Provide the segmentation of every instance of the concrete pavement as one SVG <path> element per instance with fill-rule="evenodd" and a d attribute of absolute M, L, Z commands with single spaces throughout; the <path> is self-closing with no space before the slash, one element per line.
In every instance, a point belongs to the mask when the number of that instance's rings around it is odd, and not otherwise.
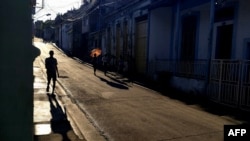
<path fill-rule="evenodd" d="M 66 93 L 67 90 L 61 86 L 61 84 L 57 81 L 55 92 L 53 95 L 51 92 L 46 92 L 46 77 L 44 63 L 44 58 L 45 58 L 44 54 L 42 54 L 36 58 L 33 64 L 34 80 L 34 121 L 33 119 L 34 125 L 34 141 L 87 141 L 85 140 L 92 141 L 100 141 L 105 140 L 90 122 L 84 114 L 78 107 L 70 98 Z M 41 42 L 41 40 L 36 39 L 35 41 Z"/>
<path fill-rule="evenodd" d="M 56 94 L 57 99 L 59 99 L 66 110 L 67 117 L 72 121 L 73 129 L 80 138 L 81 134 L 87 141 L 100 141 L 105 140 L 126 141 L 130 140 L 132 141 L 171 140 L 176 141 L 203 140 L 208 141 L 223 140 L 223 124 L 239 124 L 242 122 L 226 116 L 219 116 L 204 111 L 195 105 L 189 105 L 161 95 L 149 89 L 141 88 L 130 83 L 126 83 L 116 76 L 110 74 L 105 77 L 101 71 L 94 77 L 92 68 L 87 67 L 67 57 L 62 53 L 50 45 L 44 45 L 40 42 L 38 45 L 41 50 L 41 60 L 43 60 L 50 49 L 55 50 L 55 57 L 58 57 L 59 61 L 59 71 L 62 77 L 58 81 L 60 85 L 57 85 Z"/>
<path fill-rule="evenodd" d="M 106 139 L 104 139 L 85 115 L 72 100 L 68 94 L 67 88 L 63 87 L 58 80 L 55 88 L 55 92 L 52 96 L 51 92 L 46 93 L 46 71 L 44 63 L 45 58 L 47 57 L 48 53 L 41 53 L 41 55 L 36 58 L 33 65 L 34 73 L 34 140 L 37 141 L 62 141 L 60 140 L 67 141 L 86 141 L 84 140 L 93 141 L 102 141 Z M 43 42 L 39 39 L 35 39 L 35 42 Z M 40 52 L 44 52 L 41 49 Z M 62 79 L 65 76 L 61 76 Z"/>
<path fill-rule="evenodd" d="M 35 60 L 33 64 L 34 80 L 34 114 L 33 118 L 34 128 L 34 141 L 85 141 L 84 137 L 79 134 L 79 132 L 77 136 L 77 131 L 73 129 L 71 124 L 74 124 L 71 121 L 70 117 L 67 116 L 64 105 L 63 105 L 58 97 L 58 93 L 62 93 L 62 92 L 58 90 L 61 88 L 57 87 L 55 95 L 46 92 L 46 81 L 41 60 L 41 56 L 38 56 Z"/>

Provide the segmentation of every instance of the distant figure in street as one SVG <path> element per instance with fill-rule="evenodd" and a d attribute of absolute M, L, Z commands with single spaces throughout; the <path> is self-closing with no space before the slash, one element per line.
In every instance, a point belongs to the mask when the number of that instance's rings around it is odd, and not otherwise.
<path fill-rule="evenodd" d="M 92 62 L 94 70 L 94 75 L 96 75 L 97 63 L 97 57 L 95 53 L 92 61 Z"/>
<path fill-rule="evenodd" d="M 49 87 L 51 79 L 53 79 L 53 87 L 52 94 L 54 94 L 55 84 L 56 84 L 57 76 L 59 77 L 59 75 L 57 65 L 57 59 L 53 57 L 54 53 L 52 50 L 49 53 L 50 57 L 46 58 L 45 61 L 45 66 L 47 70 L 46 73 L 47 71 L 47 87 L 46 91 L 49 92 Z"/>
<path fill-rule="evenodd" d="M 107 71 L 108 59 L 108 55 L 106 53 L 102 58 L 104 70 L 104 74 L 106 75 Z"/>
<path fill-rule="evenodd" d="M 121 74 L 123 73 L 124 63 L 123 57 L 121 55 L 120 58 L 118 62 L 118 67 L 117 72 Z"/>

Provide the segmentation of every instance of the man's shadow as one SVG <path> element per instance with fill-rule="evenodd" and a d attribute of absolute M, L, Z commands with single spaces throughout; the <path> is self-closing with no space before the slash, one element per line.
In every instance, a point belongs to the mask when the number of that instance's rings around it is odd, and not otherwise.
<path fill-rule="evenodd" d="M 54 94 L 48 94 L 48 98 L 50 103 L 50 111 L 52 116 L 51 123 L 51 128 L 53 132 L 53 133 L 57 133 L 62 135 L 63 140 L 61 141 L 70 141 L 70 140 L 67 135 L 67 131 L 68 133 L 71 129 L 72 130 L 71 126 L 68 120 L 67 119 L 66 109 L 65 108 L 63 112 L 63 110 L 59 103 L 58 102 Z"/>

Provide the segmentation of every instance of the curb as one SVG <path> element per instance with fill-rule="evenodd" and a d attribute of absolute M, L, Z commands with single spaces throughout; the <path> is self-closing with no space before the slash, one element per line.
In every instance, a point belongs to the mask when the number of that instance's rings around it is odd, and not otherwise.
<path fill-rule="evenodd" d="M 106 141 L 105 137 L 101 135 L 97 128 L 89 121 L 89 120 L 86 116 L 84 111 L 81 110 L 78 105 L 77 102 L 74 101 L 71 96 L 72 96 L 71 92 L 64 87 L 60 81 L 61 80 L 57 80 L 56 90 L 60 91 L 57 93 L 56 94 L 59 99 L 62 103 L 65 109 L 65 111 L 68 117 L 69 117 L 69 121 L 74 122 L 70 124 L 73 124 L 77 129 L 72 128 L 76 133 L 80 139 L 84 139 L 87 141 Z M 39 66 L 44 65 L 44 59 L 40 56 Z M 45 73 L 42 69 L 43 77 L 47 76 L 46 75 Z M 61 51 L 57 46 L 56 48 L 60 51 Z"/>
<path fill-rule="evenodd" d="M 67 114 L 71 122 L 73 122 L 74 127 L 76 127 L 77 128 L 75 132 L 81 137 L 79 138 L 83 138 L 87 141 L 106 141 L 104 137 L 100 135 L 100 134 L 93 124 L 89 121 L 85 114 L 81 110 L 77 104 L 70 98 L 71 94 L 67 92 L 60 82 L 59 85 L 57 88 L 57 90 L 59 90 L 61 94 L 62 95 L 57 95 L 64 106 L 66 110 L 66 114 Z M 79 134 L 80 131 L 80 136 Z"/>

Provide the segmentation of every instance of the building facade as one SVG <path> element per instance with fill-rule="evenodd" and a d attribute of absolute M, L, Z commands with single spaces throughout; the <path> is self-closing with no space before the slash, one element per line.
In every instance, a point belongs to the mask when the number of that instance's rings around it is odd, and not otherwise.
<path fill-rule="evenodd" d="M 249 11 L 247 7 L 250 3 L 248 0 L 145 0 L 127 0 L 126 2 L 121 0 L 94 0 L 90 1 L 86 1 L 80 9 L 82 25 L 81 29 L 81 42 L 83 58 L 88 61 L 90 58 L 89 53 L 94 48 L 102 48 L 102 55 L 107 54 L 110 58 L 110 64 L 116 72 L 120 62 L 123 62 L 123 71 L 126 75 L 131 73 L 135 76 L 140 76 L 155 80 L 164 79 L 168 79 L 166 85 L 170 85 L 183 91 L 190 94 L 201 95 L 220 103 L 244 109 L 250 109 L 250 77 L 249 73 L 250 45 L 250 29 L 249 25 L 250 21 L 248 17 Z M 70 42 L 65 36 L 62 39 L 63 49 Z M 66 30 L 65 26 L 62 30 Z"/>
<path fill-rule="evenodd" d="M 165 7 L 154 8 L 151 12 L 151 18 L 149 30 L 150 32 L 149 47 L 150 51 L 149 64 L 149 74 L 157 78 L 159 72 L 165 72 L 171 75 L 171 85 L 188 93 L 199 94 L 206 96 L 215 101 L 228 105 L 245 109 L 249 109 L 249 61 L 248 40 L 250 36 L 248 32 L 250 28 L 245 25 L 250 22 L 246 15 L 249 13 L 245 5 L 250 3 L 246 0 L 224 0 L 220 1 L 212 0 L 205 0 L 201 1 L 191 0 L 184 1 L 180 0 Z M 157 18 L 162 13 L 164 13 L 159 11 L 166 11 L 165 18 Z M 157 26 L 161 24 L 165 24 L 162 26 Z"/>

